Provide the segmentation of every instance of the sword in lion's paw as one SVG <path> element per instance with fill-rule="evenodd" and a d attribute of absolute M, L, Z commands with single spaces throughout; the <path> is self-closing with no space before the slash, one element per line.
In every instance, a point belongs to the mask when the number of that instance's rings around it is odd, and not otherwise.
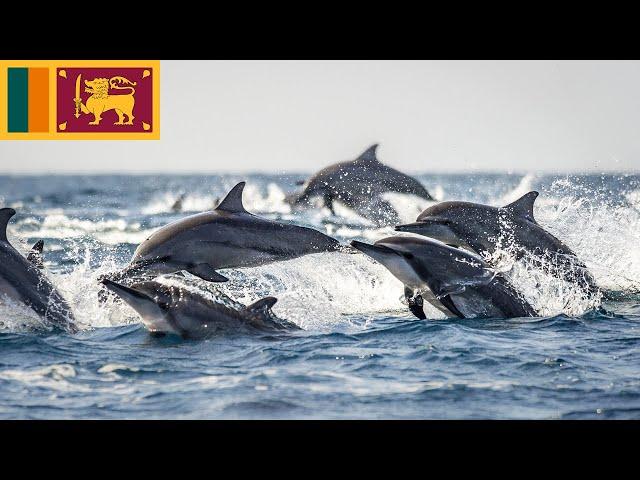
<path fill-rule="evenodd" d="M 75 96 L 74 100 L 75 106 L 75 113 L 74 115 L 76 119 L 79 118 L 80 114 L 80 110 L 82 102 L 80 95 L 81 75 L 82 74 L 78 74 L 76 81 L 75 92 Z"/>

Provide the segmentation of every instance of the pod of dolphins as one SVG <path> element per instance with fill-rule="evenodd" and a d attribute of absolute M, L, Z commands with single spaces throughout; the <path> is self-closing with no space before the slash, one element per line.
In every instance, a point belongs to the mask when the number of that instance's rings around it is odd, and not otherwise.
<path fill-rule="evenodd" d="M 491 264 L 492 255 L 508 237 L 515 258 L 531 255 L 550 274 L 580 286 L 588 295 L 597 292 L 597 286 L 585 266 L 569 248 L 536 222 L 532 211 L 538 192 L 529 192 L 511 204 L 498 208 L 475 203 L 451 201 L 436 203 L 422 212 L 414 223 L 396 226 L 395 231 L 411 233 L 383 238 L 372 244 L 352 240 L 349 247 L 314 229 L 258 217 L 245 209 L 241 198 L 245 182 L 239 182 L 213 210 L 188 216 L 161 227 L 138 246 L 129 264 L 122 270 L 99 279 L 106 289 L 101 295 L 102 301 L 110 291 L 133 308 L 149 331 L 154 335 L 176 334 L 186 338 L 200 338 L 230 330 L 282 331 L 299 329 L 294 323 L 278 318 L 271 309 L 277 300 L 268 296 L 246 307 L 219 293 L 214 300 L 183 286 L 168 285 L 154 280 L 161 275 L 187 272 L 208 282 L 228 282 L 219 271 L 230 268 L 248 268 L 322 252 L 362 253 L 383 265 L 404 284 L 406 301 L 411 312 L 420 319 L 425 319 L 424 305 L 426 301 L 449 317 L 468 318 L 503 318 L 536 316 L 537 312 L 510 281 Z M 381 163 L 376 156 L 376 144 L 354 160 L 329 166 L 302 183 L 301 191 L 290 194 L 285 199 L 294 208 L 310 208 L 316 198 L 333 213 L 334 202 L 340 202 L 379 225 L 395 225 L 399 214 L 382 196 L 388 192 L 409 194 L 436 202 L 418 181 Z M 0 210 L 0 294 L 31 308 L 52 328 L 72 333 L 78 330 L 70 307 L 45 274 L 41 256 L 44 242 L 38 241 L 26 258 L 8 242 L 6 231 L 8 222 L 16 212 L 9 207 Z"/>

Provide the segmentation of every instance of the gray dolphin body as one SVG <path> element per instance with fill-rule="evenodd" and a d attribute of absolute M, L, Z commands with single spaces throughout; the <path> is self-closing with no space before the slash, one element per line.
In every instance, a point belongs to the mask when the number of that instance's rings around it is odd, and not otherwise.
<path fill-rule="evenodd" d="M 533 206 L 539 192 L 531 191 L 511 204 L 499 208 L 475 203 L 455 201 L 443 202 L 425 209 L 417 218 L 417 222 L 395 227 L 397 231 L 416 233 L 439 240 L 447 244 L 468 248 L 480 254 L 493 254 L 498 248 L 500 243 L 505 247 L 513 245 L 518 259 L 528 252 L 539 258 L 545 258 L 550 264 L 549 272 L 556 276 L 578 284 L 589 292 L 597 292 L 597 287 L 591 274 L 571 249 L 537 223 L 533 215 Z"/>
<path fill-rule="evenodd" d="M 208 281 L 220 282 L 228 279 L 215 271 L 218 269 L 252 267 L 276 261 L 291 259 L 314 253 L 339 250 L 342 246 L 337 240 L 310 228 L 260 218 L 246 211 L 242 203 L 242 193 L 245 183 L 241 182 L 234 187 L 215 210 L 190 216 L 162 227 L 139 245 L 129 266 L 114 279 L 139 276 L 153 276 L 185 270 Z"/>
<path fill-rule="evenodd" d="M 204 338 L 214 335 L 233 332 L 298 330 L 300 328 L 293 323 L 277 318 L 270 309 L 278 301 L 273 297 L 266 297 L 246 307 L 228 299 L 225 303 L 213 301 L 188 289 L 176 286 L 169 286 L 153 281 L 145 282 L 129 287 L 104 279 L 103 284 L 127 303 L 138 313 L 147 329 L 154 334 L 165 334 L 170 333 L 193 339 Z"/>
<path fill-rule="evenodd" d="M 2 208 L 0 212 L 0 292 L 12 299 L 23 303 L 31 308 L 53 327 L 72 333 L 77 332 L 74 317 L 68 304 L 37 265 L 20 254 L 8 241 L 6 231 L 8 221 L 17 212 L 10 208 Z"/>
<path fill-rule="evenodd" d="M 325 205 L 334 213 L 333 206 L 334 201 L 339 201 L 351 208 L 364 217 L 380 225 L 391 225 L 398 222 L 398 213 L 381 195 L 387 192 L 395 192 L 405 194 L 411 194 L 427 200 L 434 200 L 421 184 L 413 178 L 381 163 L 376 156 L 377 144 L 370 147 L 355 160 L 338 163 L 322 169 L 305 182 L 301 192 L 291 194 L 286 197 L 287 202 L 293 206 L 308 204 L 313 197 L 321 197 Z"/>
<path fill-rule="evenodd" d="M 535 310 L 509 283 L 502 275 L 494 270 L 477 255 L 427 238 L 405 237 L 396 236 L 382 239 L 372 245 L 352 240 L 351 245 L 381 263 L 405 285 L 406 289 L 415 292 L 449 316 L 456 316 L 462 318 L 504 318 L 536 316 Z M 420 301 L 410 304 L 411 311 L 419 318 L 425 318 Z"/>

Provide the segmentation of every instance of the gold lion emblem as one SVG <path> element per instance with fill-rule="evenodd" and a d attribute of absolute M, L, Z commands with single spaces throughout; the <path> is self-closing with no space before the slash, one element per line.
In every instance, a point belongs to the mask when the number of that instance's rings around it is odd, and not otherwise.
<path fill-rule="evenodd" d="M 135 103 L 134 97 L 136 84 L 121 76 L 116 76 L 109 79 L 105 78 L 96 78 L 90 81 L 85 80 L 85 92 L 91 94 L 85 105 L 80 98 L 79 92 L 80 88 L 81 75 L 78 75 L 76 82 L 76 97 L 74 101 L 76 105 L 76 110 L 75 117 L 79 117 L 79 110 L 86 114 L 93 114 L 94 120 L 88 123 L 91 125 L 99 125 L 102 119 L 102 114 L 107 111 L 114 109 L 118 116 L 118 121 L 113 125 L 133 125 L 133 110 Z M 121 94 L 109 95 L 109 89 L 117 90 L 120 89 L 130 89 L 129 94 Z M 125 123 L 125 116 L 128 118 Z"/>

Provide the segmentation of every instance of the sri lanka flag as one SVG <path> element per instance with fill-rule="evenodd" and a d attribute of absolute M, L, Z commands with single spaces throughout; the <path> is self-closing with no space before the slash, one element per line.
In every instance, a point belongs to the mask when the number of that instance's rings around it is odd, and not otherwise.
<path fill-rule="evenodd" d="M 7 131 L 11 133 L 28 132 L 49 132 L 49 68 L 37 67 L 33 68 L 27 67 L 8 67 L 7 72 Z"/>
<path fill-rule="evenodd" d="M 0 141 L 52 140 L 160 140 L 159 87 L 160 61 L 156 60 L 0 60 Z"/>

